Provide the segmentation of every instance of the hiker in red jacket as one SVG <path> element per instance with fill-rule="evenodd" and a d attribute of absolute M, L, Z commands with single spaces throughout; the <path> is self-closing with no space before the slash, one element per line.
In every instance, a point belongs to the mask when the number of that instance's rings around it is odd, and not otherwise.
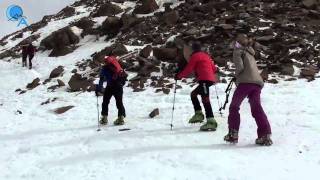
<path fill-rule="evenodd" d="M 206 115 L 207 123 L 200 127 L 200 131 L 206 131 L 210 130 L 215 131 L 217 127 L 217 123 L 214 117 L 210 101 L 209 87 L 213 85 L 217 81 L 215 73 L 216 73 L 216 68 L 212 59 L 209 55 L 201 50 L 201 45 L 198 41 L 192 44 L 192 50 L 193 52 L 187 65 L 181 72 L 176 75 L 175 79 L 178 80 L 185 78 L 193 72 L 194 72 L 196 77 L 199 84 L 191 93 L 191 99 L 194 107 L 195 113 L 193 117 L 189 121 L 189 123 L 202 123 L 204 119 L 204 115 L 202 111 L 200 103 L 197 96 L 201 95 L 203 105 L 205 109 Z"/>

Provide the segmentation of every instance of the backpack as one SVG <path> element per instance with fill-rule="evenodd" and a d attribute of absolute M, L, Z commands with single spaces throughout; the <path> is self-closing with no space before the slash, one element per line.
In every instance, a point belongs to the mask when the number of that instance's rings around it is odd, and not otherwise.
<path fill-rule="evenodd" d="M 125 85 L 126 81 L 128 81 L 127 76 L 128 78 L 128 74 L 123 70 L 122 70 L 118 73 L 117 78 L 118 79 L 116 79 L 119 84 L 123 86 Z"/>

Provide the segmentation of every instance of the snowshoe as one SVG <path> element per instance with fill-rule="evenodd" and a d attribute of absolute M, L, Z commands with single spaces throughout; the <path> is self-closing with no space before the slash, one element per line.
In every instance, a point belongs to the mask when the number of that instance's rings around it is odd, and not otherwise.
<path fill-rule="evenodd" d="M 99 122 L 101 124 L 99 125 L 104 125 L 108 124 L 108 121 L 107 116 L 102 116 Z"/>
<path fill-rule="evenodd" d="M 204 119 L 204 115 L 201 110 L 200 111 L 196 111 L 194 116 L 193 114 L 193 116 L 189 121 L 190 124 L 198 123 L 202 123 Z"/>
<path fill-rule="evenodd" d="M 234 144 L 238 143 L 238 131 L 230 129 L 229 132 L 224 138 L 225 141 L 230 143 Z"/>
<path fill-rule="evenodd" d="M 124 125 L 124 116 L 120 116 L 114 121 L 114 125 L 117 126 Z"/>
<path fill-rule="evenodd" d="M 256 139 L 255 142 L 257 145 L 266 146 L 270 146 L 274 143 L 273 142 L 271 139 L 271 134 L 268 134 L 266 135 Z"/>
<path fill-rule="evenodd" d="M 200 131 L 215 131 L 218 125 L 215 119 L 212 117 L 213 118 L 208 118 L 206 124 L 205 124 L 200 127 Z"/>

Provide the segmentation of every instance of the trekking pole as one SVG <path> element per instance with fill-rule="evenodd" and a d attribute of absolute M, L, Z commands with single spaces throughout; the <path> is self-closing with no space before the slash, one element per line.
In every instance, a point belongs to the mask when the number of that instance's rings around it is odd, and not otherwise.
<path fill-rule="evenodd" d="M 173 129 L 173 121 L 174 115 L 175 105 L 176 93 L 177 85 L 177 81 L 176 79 L 174 86 L 174 93 L 173 106 L 172 111 L 171 122 L 170 127 L 171 125 L 171 132 Z"/>
<path fill-rule="evenodd" d="M 214 84 L 215 88 L 215 92 L 216 92 L 217 99 L 219 110 L 219 112 L 222 118 L 223 112 L 222 114 L 221 107 L 222 105 L 221 104 L 217 90 L 216 84 Z"/>
<path fill-rule="evenodd" d="M 97 123 L 98 121 L 98 127 L 97 131 L 101 131 L 100 126 L 99 120 L 100 118 L 99 105 L 98 95 L 97 97 L 96 95 L 97 99 L 97 108 L 98 118 Z"/>
<path fill-rule="evenodd" d="M 225 91 L 226 95 L 225 103 L 224 104 L 219 110 L 220 111 L 225 110 L 227 103 L 228 105 L 229 100 L 229 96 L 231 92 L 234 81 L 234 79 L 232 79 L 229 83 Z"/>

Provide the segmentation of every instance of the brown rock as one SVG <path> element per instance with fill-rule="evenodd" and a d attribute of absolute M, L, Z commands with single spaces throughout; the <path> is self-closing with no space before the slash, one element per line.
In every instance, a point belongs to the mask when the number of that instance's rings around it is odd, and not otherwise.
<path fill-rule="evenodd" d="M 44 85 L 51 81 L 51 78 L 49 78 L 43 81 L 45 82 L 41 83 Z"/>
<path fill-rule="evenodd" d="M 230 30 L 234 29 L 234 26 L 230 24 L 220 24 L 222 25 L 218 25 L 225 30 Z"/>
<path fill-rule="evenodd" d="M 75 47 L 73 46 L 78 43 L 80 40 L 78 36 L 74 34 L 70 27 L 65 27 L 67 28 L 64 28 L 54 32 L 46 38 L 41 41 L 40 46 L 46 47 L 44 48 L 48 50 L 54 49 L 53 50 L 49 56 L 52 57 L 64 56 L 65 55 L 70 53 L 74 51 Z"/>
<path fill-rule="evenodd" d="M 218 56 L 219 57 L 214 58 L 214 62 L 218 65 L 221 66 L 225 66 L 227 62 L 227 59 L 226 59 L 222 57 Z"/>
<path fill-rule="evenodd" d="M 128 29 L 132 27 L 142 21 L 140 20 L 134 16 L 127 14 L 123 14 L 121 17 L 122 27 L 124 30 Z"/>
<path fill-rule="evenodd" d="M 23 94 L 27 92 L 26 90 L 22 90 L 19 94 L 19 95 Z"/>
<path fill-rule="evenodd" d="M 122 44 L 117 43 L 117 44 L 112 45 L 112 54 L 118 56 L 124 55 L 128 53 L 128 51 L 126 47 Z"/>
<path fill-rule="evenodd" d="M 71 78 L 68 83 L 70 87 L 71 91 L 79 91 L 81 90 L 85 91 L 89 89 L 93 89 L 95 87 L 93 83 L 93 80 L 91 80 L 81 76 L 80 74 L 74 74 Z"/>
<path fill-rule="evenodd" d="M 148 58 L 149 57 L 151 52 L 152 52 L 152 46 L 150 45 L 148 45 L 142 49 L 139 54 L 140 56 L 144 58 Z"/>
<path fill-rule="evenodd" d="M 64 106 L 66 107 L 61 107 L 54 110 L 55 113 L 58 114 L 62 114 L 71 109 L 75 107 L 73 106 Z"/>
<path fill-rule="evenodd" d="M 162 88 L 163 93 L 165 94 L 169 94 L 170 93 L 170 89 L 164 88 Z"/>
<path fill-rule="evenodd" d="M 316 72 L 317 73 L 315 69 L 309 68 L 305 68 L 301 70 L 301 74 L 299 74 L 303 77 L 311 76 L 315 76 Z"/>
<path fill-rule="evenodd" d="M 278 81 L 276 79 L 272 79 L 267 82 L 274 84 L 278 84 Z"/>
<path fill-rule="evenodd" d="M 256 40 L 260 42 L 270 41 L 275 39 L 276 38 L 272 35 L 270 35 L 266 36 L 258 37 Z"/>
<path fill-rule="evenodd" d="M 84 30 L 91 28 L 95 23 L 95 22 L 91 20 L 87 17 L 85 17 L 81 19 L 75 23 L 73 24 L 79 28 L 83 29 Z"/>
<path fill-rule="evenodd" d="M 40 79 L 38 78 L 35 79 L 25 87 L 30 90 L 31 90 L 38 86 L 39 85 L 40 85 L 39 81 L 40 83 Z"/>
<path fill-rule="evenodd" d="M 158 108 L 157 108 L 153 110 L 149 115 L 150 118 L 153 118 L 159 115 L 160 113 Z"/>
<path fill-rule="evenodd" d="M 305 7 L 310 8 L 311 8 L 317 5 L 320 5 L 320 1 L 318 0 L 303 0 L 302 2 Z"/>
<path fill-rule="evenodd" d="M 73 7 L 68 6 L 66 7 L 60 11 L 57 15 L 57 16 L 64 17 L 70 17 L 74 15 L 75 13 L 75 8 Z"/>
<path fill-rule="evenodd" d="M 170 11 L 172 12 L 168 12 L 163 15 L 162 19 L 165 24 L 170 25 L 174 25 L 178 22 L 179 18 L 179 13 L 176 11 Z"/>
<path fill-rule="evenodd" d="M 177 57 L 177 49 L 175 48 L 154 48 L 153 51 L 153 55 L 159 60 L 161 60 L 167 62 L 175 62 L 175 58 Z"/>
<path fill-rule="evenodd" d="M 294 68 L 292 64 L 285 64 L 282 66 L 281 73 L 281 74 L 286 75 L 292 76 L 294 73 Z"/>
<path fill-rule="evenodd" d="M 59 88 L 60 87 L 65 86 L 65 84 L 62 80 L 58 79 L 57 80 Z"/>
<path fill-rule="evenodd" d="M 122 28 L 122 22 L 119 17 L 108 17 L 103 23 L 101 27 L 100 28 L 103 35 L 108 35 L 108 37 L 109 39 L 114 37 L 119 33 L 121 28 Z"/>
<path fill-rule="evenodd" d="M 99 7 L 96 13 L 93 14 L 93 17 L 110 16 L 113 16 L 122 12 L 124 11 L 118 6 L 109 2 L 108 2 L 104 4 Z"/>
<path fill-rule="evenodd" d="M 148 14 L 153 12 L 158 9 L 159 9 L 159 7 L 156 2 L 155 0 L 140 0 L 140 4 L 137 5 L 133 12 L 133 14 Z"/>
<path fill-rule="evenodd" d="M 294 81 L 298 79 L 296 78 L 289 78 L 284 81 Z"/>
<path fill-rule="evenodd" d="M 55 78 L 61 76 L 64 71 L 64 70 L 63 66 L 58 66 L 57 68 L 53 69 L 51 73 L 50 74 L 49 78 Z"/>

